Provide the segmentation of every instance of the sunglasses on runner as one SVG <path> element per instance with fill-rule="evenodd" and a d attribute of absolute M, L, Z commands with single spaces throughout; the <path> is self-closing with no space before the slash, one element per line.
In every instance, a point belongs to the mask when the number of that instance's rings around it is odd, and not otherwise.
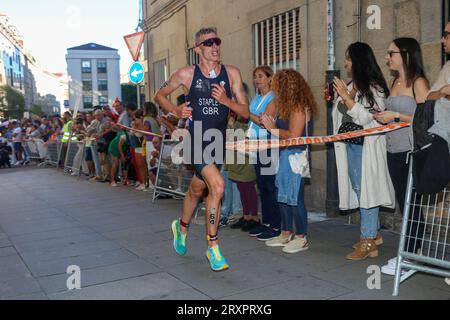
<path fill-rule="evenodd" d="M 215 43 L 218 46 L 220 46 L 222 41 L 221 40 L 221 39 L 217 37 L 215 38 L 211 38 L 200 43 L 196 46 L 200 46 L 202 45 L 206 47 L 212 47 Z"/>
<path fill-rule="evenodd" d="M 450 34 L 450 32 L 446 31 L 444 31 L 443 34 L 443 38 L 446 39 Z"/>

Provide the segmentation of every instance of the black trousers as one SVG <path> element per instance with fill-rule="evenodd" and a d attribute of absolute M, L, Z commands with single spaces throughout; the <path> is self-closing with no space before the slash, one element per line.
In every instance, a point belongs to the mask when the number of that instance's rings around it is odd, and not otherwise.
<path fill-rule="evenodd" d="M 394 187 L 396 195 L 402 214 L 404 213 L 409 170 L 409 165 L 407 162 L 408 156 L 408 152 L 402 153 L 388 153 L 387 156 L 389 171 Z M 407 231 L 407 236 L 406 240 L 405 251 L 411 253 L 417 253 L 418 250 L 422 248 L 425 226 L 422 209 L 420 205 L 422 198 L 423 197 L 413 192 L 413 197 L 411 200 Z"/>

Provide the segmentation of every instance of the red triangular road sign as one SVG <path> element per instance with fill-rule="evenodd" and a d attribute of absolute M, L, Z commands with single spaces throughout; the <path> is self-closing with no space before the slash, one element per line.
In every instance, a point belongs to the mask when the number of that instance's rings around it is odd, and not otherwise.
<path fill-rule="evenodd" d="M 144 39 L 145 33 L 143 32 L 139 32 L 137 33 L 131 34 L 124 37 L 124 39 L 126 43 L 134 61 L 138 61 L 138 56 L 142 46 Z"/>

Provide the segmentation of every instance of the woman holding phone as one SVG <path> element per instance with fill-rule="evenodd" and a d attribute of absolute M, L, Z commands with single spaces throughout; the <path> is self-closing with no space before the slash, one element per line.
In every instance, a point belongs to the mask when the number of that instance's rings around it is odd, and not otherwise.
<path fill-rule="evenodd" d="M 395 202 L 394 191 L 388 169 L 386 151 L 386 138 L 383 134 L 369 137 L 354 139 L 348 141 L 335 143 L 336 159 L 338 174 L 338 181 L 340 204 L 340 210 L 348 210 L 360 208 L 361 220 L 360 241 L 353 246 L 354 251 L 345 258 L 349 260 L 359 261 L 371 257 L 378 257 L 378 246 L 384 242 L 378 232 L 380 228 L 379 215 L 379 207 L 395 208 Z M 334 89 L 338 96 L 335 102 L 333 112 L 334 134 L 371 128 L 381 126 L 374 117 L 376 113 L 385 111 L 385 100 L 389 95 L 389 90 L 372 49 L 366 43 L 356 42 L 347 49 L 345 61 L 345 69 L 351 80 L 349 85 L 336 77 L 334 81 Z"/>

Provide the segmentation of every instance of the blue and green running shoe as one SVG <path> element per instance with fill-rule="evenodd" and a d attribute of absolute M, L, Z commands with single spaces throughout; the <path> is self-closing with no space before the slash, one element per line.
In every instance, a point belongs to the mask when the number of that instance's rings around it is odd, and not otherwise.
<path fill-rule="evenodd" d="M 187 234 L 182 234 L 181 230 L 180 229 L 180 222 L 179 220 L 175 220 L 172 224 L 172 230 L 174 238 L 173 243 L 174 248 L 178 255 L 185 255 L 187 250 L 186 247 L 186 240 Z"/>
<path fill-rule="evenodd" d="M 215 246 L 213 247 L 209 247 L 209 248 L 206 253 L 206 255 L 210 264 L 211 269 L 216 272 L 224 271 L 230 268 L 229 267 L 229 266 L 226 259 L 223 256 L 219 248 L 219 246 Z"/>

